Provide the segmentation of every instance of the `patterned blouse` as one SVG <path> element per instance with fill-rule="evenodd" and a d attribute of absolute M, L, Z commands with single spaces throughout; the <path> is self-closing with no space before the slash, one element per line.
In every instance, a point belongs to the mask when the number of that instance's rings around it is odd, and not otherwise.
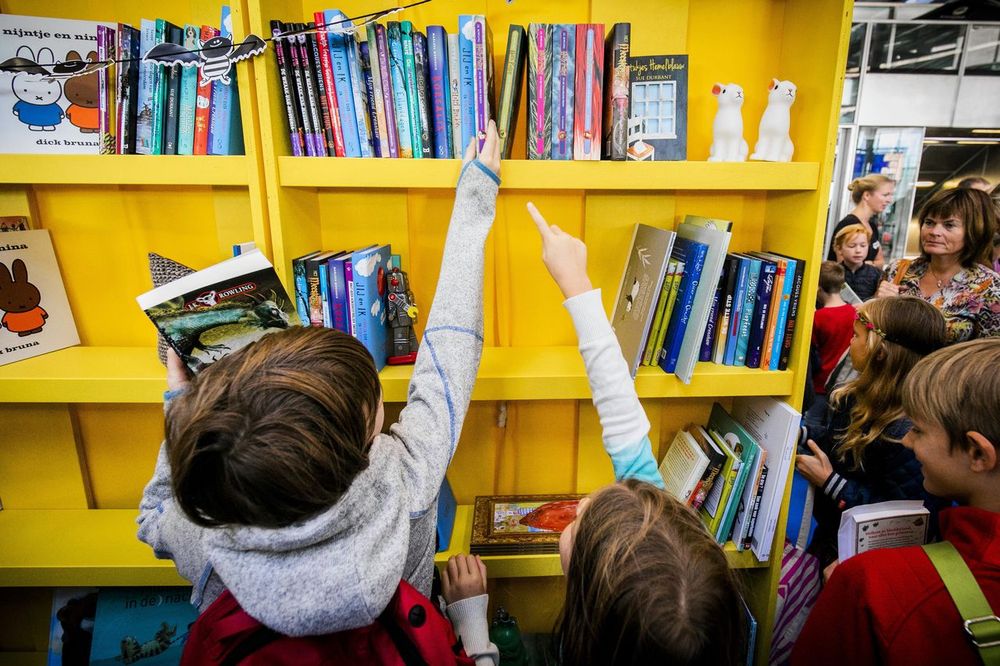
<path fill-rule="evenodd" d="M 1000 336 L 1000 275 L 984 266 L 976 264 L 957 273 L 949 284 L 927 297 L 920 290 L 919 282 L 928 270 L 929 262 L 921 256 L 911 262 L 899 284 L 900 294 L 919 297 L 938 308 L 945 317 L 947 328 L 947 338 L 949 343 L 961 342 L 978 338 Z M 885 271 L 886 279 L 891 282 L 895 281 L 900 259 L 887 264 Z"/>

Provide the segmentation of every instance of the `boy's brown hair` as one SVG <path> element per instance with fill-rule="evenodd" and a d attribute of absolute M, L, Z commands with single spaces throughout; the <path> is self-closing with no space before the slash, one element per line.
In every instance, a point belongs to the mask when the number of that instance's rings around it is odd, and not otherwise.
<path fill-rule="evenodd" d="M 836 294 L 841 292 L 845 283 L 845 270 L 843 266 L 836 262 L 830 261 L 823 261 L 821 264 L 819 282 L 819 288 L 824 292 L 828 294 Z"/>
<path fill-rule="evenodd" d="M 976 262 L 992 269 L 992 240 L 997 228 L 997 213 L 990 196 L 980 189 L 954 189 L 937 191 L 922 207 L 916 216 L 921 225 L 927 217 L 932 216 L 939 219 L 943 219 L 954 216 L 962 220 L 964 228 L 964 245 L 959 257 L 962 267 L 969 268 Z M 929 260 L 928 256 L 921 246 L 921 253 L 924 259 Z"/>
<path fill-rule="evenodd" d="M 172 401 L 166 416 L 166 443 L 174 494 L 181 507 L 193 522 L 208 527 L 232 524 L 279 529 L 331 507 L 368 465 L 368 451 L 382 390 L 372 358 L 361 343 L 349 335 L 327 328 L 296 327 L 269 335 L 207 367 L 193 381 L 188 391 Z"/>
<path fill-rule="evenodd" d="M 903 386 L 902 399 L 904 411 L 924 421 L 939 425 L 948 433 L 950 451 L 956 447 L 965 452 L 969 447 L 966 432 L 979 432 L 996 446 L 1000 446 L 1000 344 L 1000 338 L 986 338 L 953 345 L 937 351 L 922 359 L 910 372 Z"/>
<path fill-rule="evenodd" d="M 563 664 L 614 666 L 628 664 L 734 664 L 741 658 L 745 636 L 742 606 L 735 579 L 724 554 L 695 513 L 662 490 L 633 478 L 597 491 L 578 521 L 567 577 L 566 599 L 554 638 Z"/>

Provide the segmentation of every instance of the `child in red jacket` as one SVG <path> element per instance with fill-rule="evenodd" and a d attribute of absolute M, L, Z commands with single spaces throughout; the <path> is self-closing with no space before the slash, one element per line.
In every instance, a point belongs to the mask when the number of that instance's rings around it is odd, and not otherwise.
<path fill-rule="evenodd" d="M 953 544 L 967 564 L 995 614 L 1000 608 L 1000 379 L 1000 338 L 974 340 L 942 349 L 927 356 L 912 369 L 903 386 L 903 406 L 914 425 L 902 441 L 913 452 L 922 467 L 925 489 L 930 493 L 955 500 L 961 505 L 940 512 L 941 537 Z M 946 664 L 953 666 L 982 663 L 950 595 L 924 551 L 918 547 L 873 550 L 854 557 L 837 567 L 804 627 L 792 655 L 793 664 Z M 993 618 L 977 629 L 1000 629 L 1000 620 Z"/>

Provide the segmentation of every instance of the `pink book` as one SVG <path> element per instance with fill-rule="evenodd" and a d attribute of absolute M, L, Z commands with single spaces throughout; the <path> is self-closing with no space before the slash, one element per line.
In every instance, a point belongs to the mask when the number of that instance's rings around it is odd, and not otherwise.
<path fill-rule="evenodd" d="M 576 72 L 574 126 L 574 160 L 599 160 L 601 156 L 604 44 L 604 24 L 578 24 L 577 29 L 576 54 Z"/>

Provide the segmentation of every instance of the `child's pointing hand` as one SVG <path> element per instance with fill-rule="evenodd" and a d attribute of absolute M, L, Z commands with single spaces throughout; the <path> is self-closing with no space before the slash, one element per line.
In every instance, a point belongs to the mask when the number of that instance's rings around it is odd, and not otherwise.
<path fill-rule="evenodd" d="M 593 290 L 586 268 L 587 256 L 586 245 L 580 240 L 564 232 L 557 225 L 549 225 L 533 203 L 529 202 L 527 208 L 535 223 L 542 238 L 542 260 L 566 299 Z"/>

